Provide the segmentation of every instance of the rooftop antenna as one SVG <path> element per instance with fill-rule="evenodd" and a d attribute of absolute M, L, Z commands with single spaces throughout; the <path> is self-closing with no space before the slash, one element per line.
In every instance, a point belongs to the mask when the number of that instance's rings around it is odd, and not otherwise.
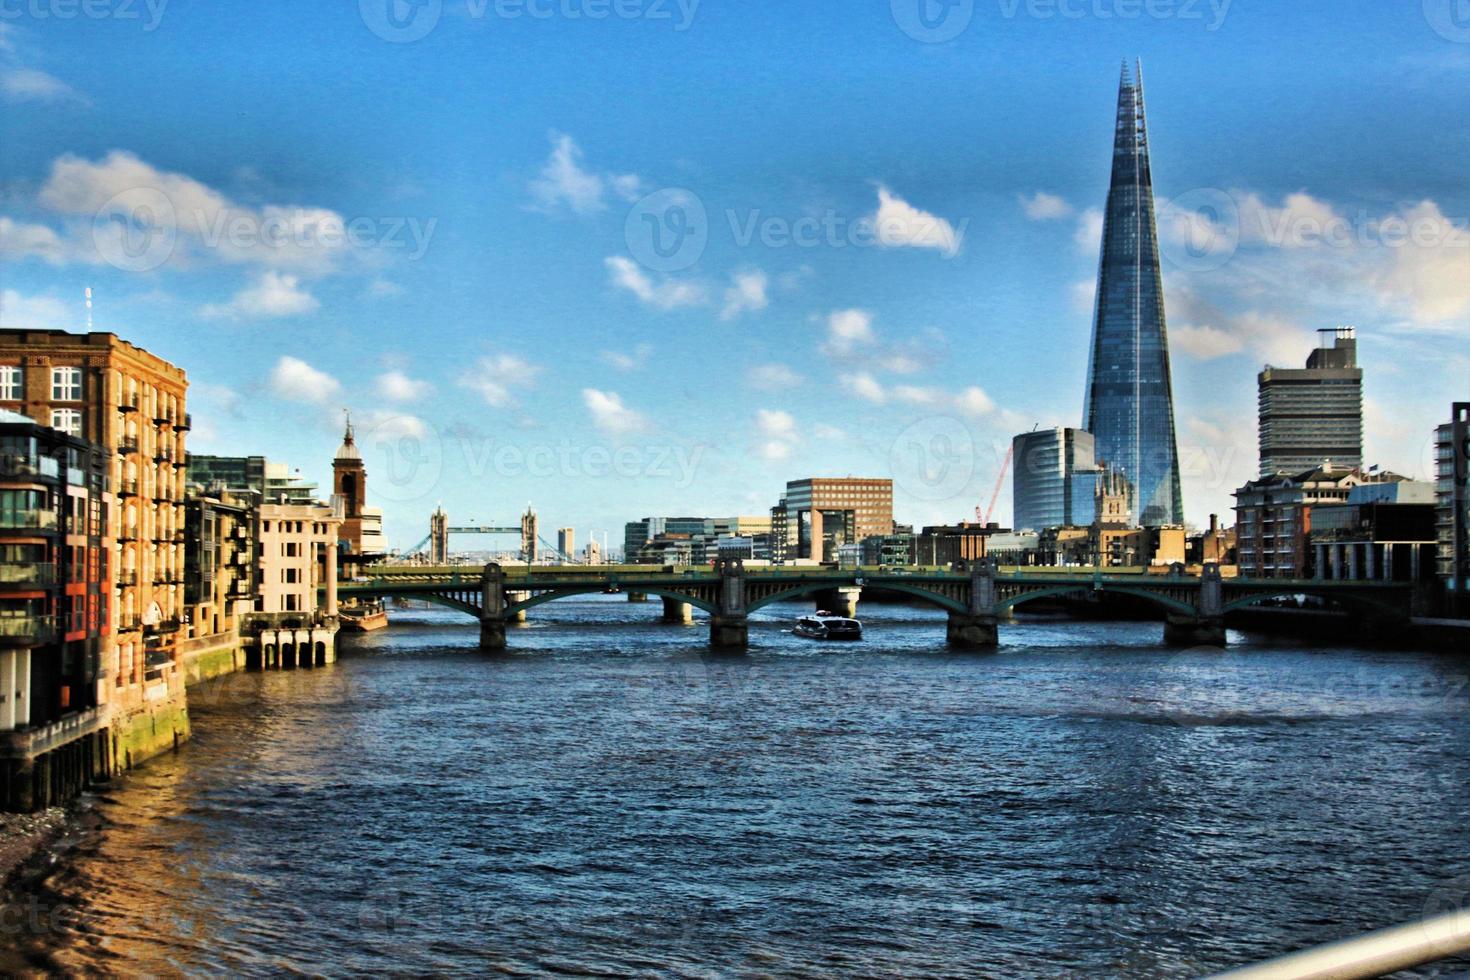
<path fill-rule="evenodd" d="M 93 332 L 93 317 L 92 290 L 89 285 L 84 291 L 85 299 L 86 319 L 87 333 Z"/>

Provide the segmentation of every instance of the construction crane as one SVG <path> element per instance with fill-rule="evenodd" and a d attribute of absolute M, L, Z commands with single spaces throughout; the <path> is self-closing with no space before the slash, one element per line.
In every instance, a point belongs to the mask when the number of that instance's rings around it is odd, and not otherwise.
<path fill-rule="evenodd" d="M 1012 459 L 1014 448 L 1013 441 L 1004 458 L 1003 463 L 987 508 L 982 512 L 977 505 L 975 512 L 977 520 L 984 526 L 988 526 L 999 496 Z M 1032 427 L 1034 433 L 1039 427 L 1039 422 Z"/>

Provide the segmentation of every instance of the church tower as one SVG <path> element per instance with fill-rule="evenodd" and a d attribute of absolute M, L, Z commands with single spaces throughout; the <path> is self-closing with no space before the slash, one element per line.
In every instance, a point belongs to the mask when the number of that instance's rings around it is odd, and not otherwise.
<path fill-rule="evenodd" d="M 344 519 L 339 528 L 339 541 L 345 544 L 345 551 L 352 555 L 362 554 L 363 515 L 366 499 L 366 471 L 359 451 L 354 440 L 354 431 L 349 414 L 346 419 L 344 441 L 337 453 L 333 463 L 333 490 L 334 502 L 341 501 Z"/>

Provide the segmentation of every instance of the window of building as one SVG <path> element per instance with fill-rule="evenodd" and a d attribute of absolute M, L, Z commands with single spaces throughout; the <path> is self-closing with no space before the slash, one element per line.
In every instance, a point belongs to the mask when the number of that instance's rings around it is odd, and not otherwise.
<path fill-rule="evenodd" d="M 52 387 L 51 400 L 56 401 L 80 401 L 82 397 L 82 370 L 78 367 L 57 367 L 52 369 Z"/>
<path fill-rule="evenodd" d="M 21 400 L 23 396 L 23 369 L 18 366 L 5 365 L 0 367 L 0 400 Z"/>
<path fill-rule="evenodd" d="M 75 409 L 53 409 L 51 413 L 51 427 L 73 436 L 82 437 L 82 415 L 80 411 Z"/>

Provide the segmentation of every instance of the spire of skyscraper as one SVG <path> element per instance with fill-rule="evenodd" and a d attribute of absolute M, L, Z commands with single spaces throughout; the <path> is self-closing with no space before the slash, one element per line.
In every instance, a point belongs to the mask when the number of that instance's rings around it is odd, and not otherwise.
<path fill-rule="evenodd" d="M 1149 526 L 1184 523 L 1172 399 L 1172 386 L 1144 107 L 1141 63 L 1131 75 L 1125 60 L 1120 81 L 1111 182 L 1105 210 L 1084 423 L 1094 436 L 1098 459 L 1124 474 L 1133 486 L 1135 513 L 1140 523 Z"/>

